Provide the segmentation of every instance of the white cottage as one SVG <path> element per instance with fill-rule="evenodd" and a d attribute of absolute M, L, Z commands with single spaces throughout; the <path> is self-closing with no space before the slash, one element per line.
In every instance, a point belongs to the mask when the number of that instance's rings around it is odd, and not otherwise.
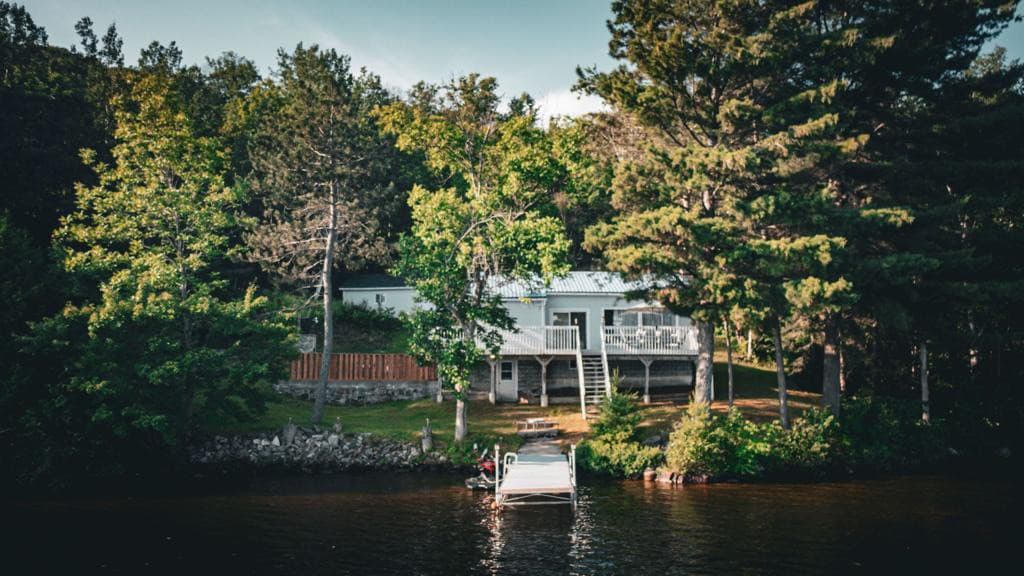
<path fill-rule="evenodd" d="M 506 333 L 500 352 L 472 374 L 472 390 L 497 402 L 536 401 L 545 406 L 552 402 L 580 402 L 584 410 L 610 393 L 612 373 L 618 372 L 623 387 L 642 391 L 646 403 L 652 392 L 686 392 L 692 386 L 697 349 L 696 329 L 688 317 L 675 315 L 656 303 L 628 299 L 627 294 L 642 287 L 636 283 L 624 281 L 618 274 L 599 271 L 573 271 L 564 277 L 555 279 L 548 288 L 533 287 L 520 283 L 495 283 L 495 288 L 516 323 L 516 330 Z M 350 276 L 341 283 L 342 299 L 346 303 L 387 310 L 395 314 L 407 313 L 422 305 L 415 302 L 415 290 L 396 277 L 379 274 Z"/>

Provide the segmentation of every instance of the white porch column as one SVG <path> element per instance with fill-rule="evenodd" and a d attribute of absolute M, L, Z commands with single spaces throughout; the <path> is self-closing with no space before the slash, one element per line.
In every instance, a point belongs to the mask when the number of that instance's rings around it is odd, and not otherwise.
<path fill-rule="evenodd" d="M 546 357 L 534 356 L 535 360 L 537 360 L 541 367 L 541 390 L 540 403 L 541 407 L 546 407 L 549 405 L 548 401 L 548 397 L 546 389 L 546 375 L 547 367 L 553 358 L 554 357 L 548 356 Z"/>
<path fill-rule="evenodd" d="M 492 357 L 487 360 L 490 366 L 490 384 L 488 398 L 491 405 L 496 404 L 496 389 L 497 369 L 496 371 L 497 361 Z"/>
<path fill-rule="evenodd" d="M 643 364 L 645 369 L 643 403 L 646 404 L 650 404 L 649 384 L 650 378 L 650 367 L 653 362 L 653 358 L 649 357 L 640 357 L 640 360 Z"/>

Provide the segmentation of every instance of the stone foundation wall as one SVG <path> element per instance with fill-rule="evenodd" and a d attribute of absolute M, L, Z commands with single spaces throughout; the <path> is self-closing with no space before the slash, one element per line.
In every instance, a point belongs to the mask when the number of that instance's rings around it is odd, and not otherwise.
<path fill-rule="evenodd" d="M 436 396 L 437 383 L 429 381 L 377 381 L 371 382 L 353 381 L 351 382 L 329 382 L 327 390 L 327 402 L 331 404 L 346 405 L 361 405 L 403 400 L 413 400 Z M 282 394 L 308 400 L 314 399 L 317 381 L 289 381 L 279 383 L 274 386 L 275 390 Z"/>

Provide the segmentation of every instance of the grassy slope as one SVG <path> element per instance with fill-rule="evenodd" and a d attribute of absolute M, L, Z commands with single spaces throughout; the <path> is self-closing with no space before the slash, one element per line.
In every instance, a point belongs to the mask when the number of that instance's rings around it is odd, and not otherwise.
<path fill-rule="evenodd" d="M 454 401 L 447 400 L 440 405 L 430 398 L 425 400 L 394 402 L 363 406 L 327 406 L 324 423 L 330 425 L 340 418 L 344 432 L 367 432 L 398 439 L 415 439 L 429 417 L 436 438 L 451 438 L 454 432 Z M 536 417 L 543 417 L 557 421 L 560 428 L 569 439 L 580 435 L 587 430 L 576 405 L 562 405 L 549 408 L 521 405 L 492 405 L 484 401 L 471 402 L 469 410 L 470 436 L 500 438 L 504 446 L 518 446 L 518 438 L 514 438 L 517 420 Z M 303 425 L 309 422 L 311 403 L 293 398 L 286 398 L 270 405 L 267 413 L 257 421 L 220 428 L 219 433 L 255 432 L 279 429 L 291 418 L 293 422 Z"/>
<path fill-rule="evenodd" d="M 734 357 L 734 384 L 735 406 L 748 417 L 755 420 L 769 420 L 778 418 L 778 393 L 774 368 L 739 361 Z M 685 403 L 655 402 L 644 410 L 644 420 L 641 427 L 648 434 L 667 434 L 672 428 L 679 415 L 685 408 Z M 713 403 L 712 408 L 717 411 L 727 411 L 728 385 L 727 365 L 724 351 L 719 351 L 716 355 L 714 374 L 717 401 Z M 788 403 L 791 416 L 798 416 L 806 409 L 820 404 L 820 394 L 789 390 Z"/>
<path fill-rule="evenodd" d="M 439 405 L 431 399 L 364 406 L 328 406 L 324 421 L 328 426 L 339 418 L 346 432 L 367 432 L 400 439 L 416 439 L 426 418 L 430 418 L 436 438 L 447 439 L 453 435 L 454 403 L 450 399 Z M 512 449 L 519 442 L 514 436 L 516 420 L 534 417 L 543 417 L 557 421 L 565 442 L 574 441 L 587 432 L 587 425 L 580 417 L 576 403 L 548 407 L 502 404 L 494 406 L 482 401 L 471 402 L 469 418 L 471 436 L 503 437 L 502 444 Z M 734 368 L 737 407 L 753 419 L 772 419 L 777 417 L 778 402 L 773 369 L 737 362 Z M 296 424 L 308 424 L 311 406 L 309 402 L 290 398 L 283 398 L 269 405 L 268 412 L 257 421 L 223 427 L 217 431 L 226 433 L 265 431 L 279 429 L 291 418 Z M 659 401 L 644 407 L 643 435 L 666 435 L 685 408 L 685 402 Z M 715 364 L 716 393 L 720 399 L 712 406 L 717 410 L 726 410 L 727 382 L 726 365 L 723 358 Z M 819 395 L 803 392 L 790 392 L 790 407 L 794 415 L 819 402 Z"/>

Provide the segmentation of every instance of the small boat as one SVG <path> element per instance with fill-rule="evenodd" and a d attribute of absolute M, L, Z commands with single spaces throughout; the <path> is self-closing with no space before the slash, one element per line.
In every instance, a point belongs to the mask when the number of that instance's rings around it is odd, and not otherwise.
<path fill-rule="evenodd" d="M 480 473 L 476 476 L 470 477 L 465 480 L 466 487 L 472 490 L 490 490 L 494 488 L 495 484 L 495 461 L 487 456 L 487 449 L 484 449 L 477 462 Z"/>
<path fill-rule="evenodd" d="M 472 490 L 493 490 L 495 485 L 494 480 L 487 478 L 480 474 L 479 476 L 467 478 L 465 482 L 466 487 Z"/>

